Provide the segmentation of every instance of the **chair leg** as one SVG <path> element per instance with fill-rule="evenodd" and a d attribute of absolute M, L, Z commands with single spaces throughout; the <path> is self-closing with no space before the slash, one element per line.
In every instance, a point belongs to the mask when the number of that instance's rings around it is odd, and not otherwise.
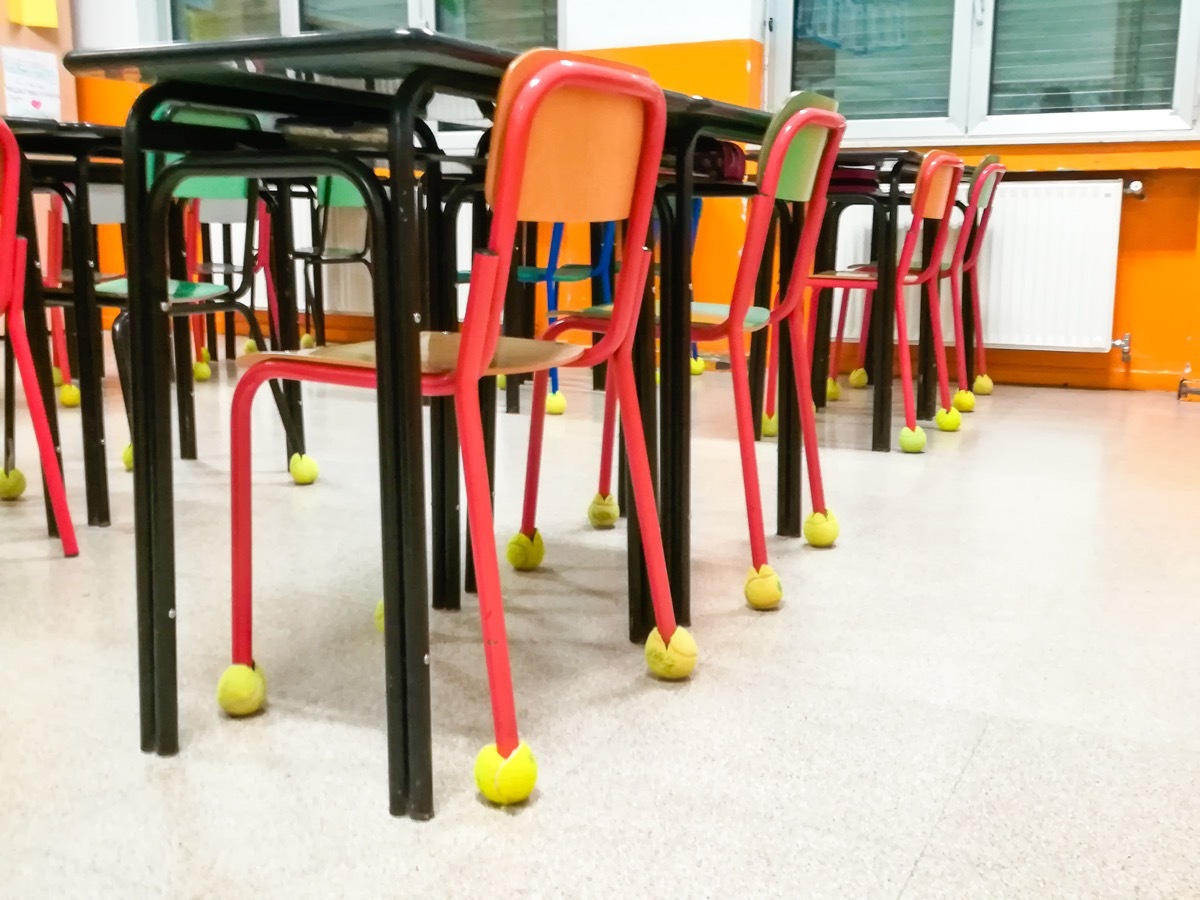
<path fill-rule="evenodd" d="M 618 405 L 624 437 L 629 475 L 642 542 L 656 625 L 648 637 L 645 646 L 645 658 L 652 673 L 663 679 L 678 680 L 688 677 L 695 668 L 698 652 L 695 641 L 684 628 L 677 626 L 671 597 L 656 501 L 656 494 L 651 472 L 633 370 L 631 344 L 626 342 L 609 361 L 610 372 L 615 372 Z"/>
<path fill-rule="evenodd" d="M 930 279 L 928 286 L 929 290 L 930 319 L 941 406 L 936 415 L 935 420 L 940 430 L 947 431 L 957 431 L 961 425 L 961 413 L 955 405 L 950 391 L 942 322 L 942 312 L 940 298 L 939 279 L 935 277 Z"/>
<path fill-rule="evenodd" d="M 557 368 L 552 368 L 549 373 L 550 383 L 550 392 L 545 401 L 546 412 L 552 415 L 560 415 L 564 413 L 566 408 L 566 398 L 561 392 L 559 386 L 559 374 Z M 548 324 L 553 325 L 557 318 L 557 305 L 558 285 L 555 281 L 551 280 L 546 282 L 547 294 L 547 312 Z"/>
<path fill-rule="evenodd" d="M 242 378 L 238 383 L 233 396 L 231 418 L 231 552 L 232 584 L 231 621 L 232 638 L 231 665 L 223 672 L 218 685 L 218 702 L 228 715 L 238 717 L 250 715 L 259 711 L 265 702 L 266 682 L 262 672 L 255 663 L 252 642 L 252 539 L 251 414 L 253 402 L 260 382 L 254 378 Z"/>
<path fill-rule="evenodd" d="M 620 517 L 620 505 L 611 488 L 613 467 L 613 459 L 616 433 L 617 393 L 611 366 L 606 366 L 605 400 L 603 420 L 600 462 L 597 493 L 588 508 L 588 518 L 592 527 L 599 529 L 613 528 Z"/>
<path fill-rule="evenodd" d="M 467 494 L 469 527 L 475 564 L 487 675 L 489 684 L 495 742 L 484 747 L 477 756 L 474 770 L 477 787 L 489 801 L 502 805 L 520 803 L 528 798 L 536 782 L 537 768 L 530 746 L 519 740 L 494 532 L 483 430 L 477 387 L 471 386 L 454 394 Z M 544 373 L 540 373 L 543 389 L 546 383 Z M 536 403 L 533 415 L 538 416 Z"/>
<path fill-rule="evenodd" d="M 961 301 L 961 271 L 956 274 L 952 269 L 949 275 L 954 321 L 956 344 L 956 363 L 958 382 L 958 389 L 955 393 L 952 401 L 955 408 L 964 413 L 973 411 L 975 407 L 975 398 L 968 380 L 966 354 L 966 344 Z"/>
<path fill-rule="evenodd" d="M 279 380 L 270 380 L 270 388 L 289 444 L 294 451 L 288 460 L 289 471 L 297 484 L 304 485 L 313 483 L 318 475 L 317 465 L 307 454 L 303 424 L 293 416 Z M 265 347 L 264 337 L 257 320 L 250 308 L 238 303 L 236 308 L 246 321 L 252 340 L 259 347 Z"/>
<path fill-rule="evenodd" d="M 895 293 L 895 315 L 899 353 L 900 375 L 904 406 L 905 424 L 901 431 L 899 442 L 902 450 L 911 453 L 923 452 L 926 442 L 926 437 L 922 429 L 917 425 L 913 385 L 912 364 L 910 354 L 907 325 L 907 313 L 903 279 L 898 277 Z M 877 340 L 888 340 L 887 335 L 878 335 Z"/>
<path fill-rule="evenodd" d="M 870 333 L 871 313 L 873 302 L 874 290 L 868 289 L 865 293 L 863 313 L 860 326 L 860 332 L 857 353 L 857 363 L 856 368 L 851 377 L 851 386 L 865 387 L 867 383 L 866 362 L 869 333 Z M 855 385 L 856 380 L 861 380 L 861 385 Z M 861 376 L 855 377 L 861 371 Z"/>
<path fill-rule="evenodd" d="M 513 568 L 519 571 L 530 571 L 536 569 L 544 559 L 544 542 L 536 527 L 536 517 L 546 405 L 548 374 L 546 370 L 541 370 L 534 375 L 525 489 L 521 528 L 507 544 L 506 557 Z"/>
<path fill-rule="evenodd" d="M 738 328 L 729 335 L 730 357 L 736 421 L 741 460 L 752 564 L 744 585 L 745 598 L 750 606 L 757 609 L 770 609 L 776 607 L 782 599 L 782 587 L 780 579 L 768 563 L 750 397 L 748 368 L 743 352 L 744 336 Z"/>
<path fill-rule="evenodd" d="M 986 361 L 986 351 L 983 334 L 980 293 L 977 267 L 972 267 L 969 271 L 969 276 L 971 280 L 971 297 L 974 315 L 976 374 L 976 379 L 973 387 L 975 393 L 987 395 L 992 393 L 993 387 L 993 382 L 988 372 Z"/>
<path fill-rule="evenodd" d="M 813 507 L 813 511 L 805 520 L 802 527 L 804 536 L 810 545 L 816 547 L 832 547 L 836 540 L 839 532 L 838 522 L 826 505 L 819 456 L 819 447 L 813 403 L 810 372 L 811 368 L 798 326 L 788 329 L 791 336 L 794 363 L 793 367 L 803 442 Z"/>
<path fill-rule="evenodd" d="M 7 338 L 11 343 L 33 425 L 43 471 L 43 476 L 65 556 L 74 558 L 79 552 L 77 538 L 70 515 L 63 476 L 36 372 L 23 314 L 23 291 L 26 253 L 22 242 L 15 266 L 13 298 L 6 321 Z"/>
<path fill-rule="evenodd" d="M 773 325 L 768 329 L 767 342 L 767 353 L 766 380 L 763 419 L 761 424 L 762 435 L 766 437 L 777 436 L 778 432 L 778 421 L 776 409 L 777 401 L 777 388 L 779 363 L 778 342 L 780 334 L 778 327 Z"/>
<path fill-rule="evenodd" d="M 62 385 L 71 385 L 72 379 L 70 357 L 67 340 L 64 310 L 60 307 L 52 307 L 50 311 L 53 358 L 54 365 L 59 369 L 57 381 Z"/>
<path fill-rule="evenodd" d="M 843 343 L 844 333 L 850 296 L 850 288 L 843 288 L 841 292 L 841 302 L 834 345 L 830 360 L 829 377 L 832 381 L 836 381 L 840 373 L 840 360 Z"/>

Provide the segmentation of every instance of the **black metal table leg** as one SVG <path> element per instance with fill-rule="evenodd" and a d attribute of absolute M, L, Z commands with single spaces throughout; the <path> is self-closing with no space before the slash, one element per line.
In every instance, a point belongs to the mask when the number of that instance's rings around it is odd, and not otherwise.
<path fill-rule="evenodd" d="M 873 302 L 871 328 L 875 336 L 872 348 L 872 368 L 874 385 L 872 451 L 888 452 L 892 447 L 893 338 L 895 324 L 896 280 L 896 232 L 898 217 L 898 188 L 893 184 L 893 189 L 881 208 L 886 216 L 882 235 L 878 290 Z"/>
<path fill-rule="evenodd" d="M 603 242 L 603 233 L 605 226 L 600 223 L 592 223 L 589 230 L 590 246 L 590 259 L 594 268 L 599 259 Z M 603 300 L 603 276 L 598 272 L 590 278 L 591 305 L 599 305 Z M 592 368 L 592 390 L 601 391 L 605 390 L 606 382 L 607 363 L 602 363 Z M 597 344 L 603 335 L 599 333 L 592 333 L 592 345 Z M 653 271 L 648 276 L 648 280 L 653 281 Z"/>
<path fill-rule="evenodd" d="M 950 277 L 960 279 L 960 296 L 964 343 L 962 347 L 956 347 L 956 353 L 961 353 L 965 355 L 965 363 L 967 378 L 967 383 L 965 387 L 969 390 L 974 390 L 974 380 L 976 375 L 975 364 L 975 339 L 974 280 L 969 274 L 961 271 L 957 273 L 951 273 Z"/>
<path fill-rule="evenodd" d="M 826 406 L 831 343 L 832 312 L 834 299 L 834 290 L 826 288 L 816 292 L 812 300 L 815 304 L 815 338 L 811 364 L 811 381 L 814 403 L 820 410 Z M 823 223 L 817 250 L 817 258 L 824 260 L 836 260 L 837 224 L 836 217 Z M 819 262 L 817 271 L 835 268 L 834 263 L 827 266 Z"/>
<path fill-rule="evenodd" d="M 278 325 L 280 346 L 287 350 L 299 349 L 298 310 L 296 300 L 295 267 L 293 263 L 293 222 L 290 181 L 278 181 L 271 231 L 271 253 L 279 319 Z M 294 453 L 305 453 L 301 383 L 293 381 L 282 381 L 282 388 L 287 404 L 290 418 L 295 430 L 295 437 L 288 435 L 286 453 L 289 461 Z"/>
<path fill-rule="evenodd" d="M 940 310 L 935 311 L 931 308 L 929 287 L 927 283 L 921 287 L 917 376 L 917 414 L 919 419 L 930 419 L 934 417 L 937 400 L 937 386 L 935 366 L 935 357 L 932 336 L 931 314 L 940 314 Z M 922 263 L 926 265 L 932 253 L 936 236 L 936 220 L 929 220 L 924 224 L 922 238 Z"/>
<path fill-rule="evenodd" d="M 777 351 L 779 355 L 777 399 L 778 432 L 777 461 L 777 535 L 793 537 L 800 535 L 802 524 L 801 437 L 798 401 L 791 347 L 790 318 L 780 323 L 778 330 L 779 337 Z M 780 295 L 784 296 L 793 274 L 792 269 L 803 224 L 800 208 L 796 204 L 788 214 L 780 213 Z"/>
<path fill-rule="evenodd" d="M 94 274 L 97 267 L 93 228 L 91 224 L 89 188 L 89 161 L 85 158 L 78 162 L 78 173 L 70 223 L 72 267 L 75 274 L 73 291 L 78 333 L 78 377 L 81 389 L 81 414 L 83 431 L 85 476 L 89 525 L 106 526 L 110 524 L 110 517 L 103 402 L 101 324 L 94 288 Z"/>
<path fill-rule="evenodd" d="M 694 159 L 697 134 L 693 132 L 681 137 L 675 147 L 676 173 L 674 183 L 674 223 L 669 232 L 663 231 L 664 243 L 670 242 L 671 276 L 663 279 L 663 301 L 660 305 L 659 343 L 661 382 L 661 420 L 660 424 L 661 482 L 660 487 L 661 523 L 668 576 L 677 620 L 684 625 L 690 624 L 690 470 L 691 410 L 690 382 L 691 314 L 692 208 L 694 192 Z"/>

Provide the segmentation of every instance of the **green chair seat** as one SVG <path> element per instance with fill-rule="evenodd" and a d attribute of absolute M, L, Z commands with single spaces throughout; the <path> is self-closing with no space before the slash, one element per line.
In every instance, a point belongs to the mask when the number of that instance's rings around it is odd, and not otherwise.
<path fill-rule="evenodd" d="M 718 324 L 724 321 L 728 316 L 729 307 L 723 304 L 703 303 L 691 303 L 691 325 L 698 326 Z M 768 323 L 770 311 L 764 307 L 752 306 L 747 311 L 744 327 L 748 331 L 757 331 Z M 612 314 L 612 304 L 603 304 L 589 307 L 581 310 L 568 312 L 565 314 L 591 318 L 609 318 Z"/>
<path fill-rule="evenodd" d="M 557 267 L 552 278 L 557 283 L 571 283 L 584 281 L 592 277 L 593 266 L 584 264 L 570 264 Z M 536 283 L 545 280 L 548 269 L 544 267 L 526 266 L 519 266 L 518 271 L 518 281 L 523 284 Z"/>
<path fill-rule="evenodd" d="M 230 292 L 226 286 L 212 283 L 169 280 L 169 299 L 173 302 L 199 301 L 213 298 Z M 117 278 L 98 282 L 95 290 L 98 295 L 123 298 L 128 297 L 128 278 Z"/>

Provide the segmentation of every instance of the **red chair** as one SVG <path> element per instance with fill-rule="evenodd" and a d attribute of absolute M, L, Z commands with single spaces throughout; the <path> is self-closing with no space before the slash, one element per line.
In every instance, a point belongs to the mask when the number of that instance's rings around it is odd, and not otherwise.
<path fill-rule="evenodd" d="M 757 464 L 748 368 L 744 351 L 746 333 L 789 321 L 805 450 L 814 511 L 804 523 L 804 535 L 813 546 L 832 546 L 838 534 L 837 521 L 825 503 L 811 393 L 809 356 L 799 307 L 807 276 L 810 272 L 826 206 L 825 192 L 846 124 L 833 101 L 810 92 L 794 93 L 774 117 L 764 137 L 757 176 L 757 192 L 750 200 L 747 232 L 730 304 L 693 303 L 691 307 L 691 342 L 723 340 L 729 343 L 735 404 L 751 550 L 752 565 L 743 590 L 748 604 L 762 610 L 777 606 L 782 598 L 782 583 L 768 562 Z M 804 229 L 797 246 L 788 293 L 772 310 L 751 306 L 776 200 L 805 204 Z M 594 527 L 612 527 L 620 511 L 610 489 L 617 400 L 610 371 L 606 395 L 599 489 L 587 513 Z M 545 333 L 549 339 L 569 330 L 602 332 L 612 327 L 608 306 L 595 306 L 559 321 Z M 535 499 L 539 442 L 532 442 L 530 456 L 524 532 L 533 529 L 532 495 Z M 535 401 L 533 429 L 540 436 L 541 422 Z"/>
<path fill-rule="evenodd" d="M 910 453 L 923 452 L 927 437 L 916 421 L 904 287 L 928 286 L 934 348 L 941 404 L 934 420 L 942 431 L 957 431 L 961 426 L 961 414 L 955 407 L 950 393 L 942 330 L 938 287 L 958 186 L 964 167 L 963 161 L 948 152 L 935 150 L 926 155 L 918 172 L 911 201 L 912 219 L 900 252 L 896 275 L 895 310 L 901 381 L 905 410 L 905 423 L 899 438 L 901 450 Z M 852 266 L 849 270 L 819 273 L 810 280 L 810 286 L 816 289 L 841 288 L 841 308 L 836 340 L 830 359 L 830 378 L 836 381 L 849 292 L 856 289 L 866 290 L 866 294 L 859 345 L 860 365 L 851 375 L 851 385 L 865 385 L 864 355 L 873 294 L 878 288 L 878 267 L 874 264 Z M 932 252 L 918 269 L 913 264 L 926 220 L 938 220 Z"/>
<path fill-rule="evenodd" d="M 19 198 L 20 170 L 20 152 L 13 134 L 5 124 L 0 123 L 0 271 L 0 317 L 5 321 L 5 331 L 19 371 L 39 450 L 45 484 L 65 556 L 78 556 L 79 549 L 69 510 L 63 477 L 36 372 L 24 316 L 24 305 L 27 241 L 16 233 Z M 6 457 L 0 475 L 0 499 L 15 499 L 23 492 L 25 481 L 23 474 L 13 466 L 6 447 Z M 39 340 L 45 323 L 38 323 Z"/>
<path fill-rule="evenodd" d="M 963 223 L 949 263 L 942 266 L 940 277 L 950 279 L 956 341 L 956 357 L 959 388 L 954 399 L 955 406 L 962 412 L 972 411 L 975 406 L 975 394 L 988 395 L 993 392 L 993 381 L 987 373 L 986 354 L 983 334 L 978 275 L 978 262 L 992 212 L 995 192 L 1007 169 L 993 156 L 987 156 L 976 166 L 971 180 Z M 977 375 L 972 385 L 968 385 L 966 357 L 962 350 L 965 345 L 965 332 L 962 314 L 962 280 L 969 277 L 971 281 Z"/>
<path fill-rule="evenodd" d="M 651 255 L 642 242 L 648 230 L 665 129 L 665 98 L 645 71 L 549 50 L 533 50 L 513 61 L 505 75 L 497 101 L 485 191 L 494 212 L 487 248 L 475 252 L 467 309 L 460 333 L 423 333 L 421 349 L 424 394 L 454 397 L 468 497 L 469 528 L 474 557 L 496 742 L 482 749 L 474 766 L 477 785 L 486 798 L 500 805 L 526 800 L 536 781 L 536 765 L 529 747 L 518 738 L 479 401 L 478 382 L 488 375 L 534 372 L 536 424 L 544 412 L 548 370 L 557 366 L 592 366 L 606 361 L 619 393 L 657 625 L 646 643 L 645 656 L 652 672 L 662 678 L 685 679 L 696 665 L 697 648 L 689 634 L 675 623 L 645 442 L 633 379 L 631 344 Z M 500 337 L 500 323 L 518 222 L 604 222 L 627 219 L 623 269 L 617 279 L 611 328 L 595 346 L 587 347 L 538 340 Z M 266 686 L 251 649 L 250 409 L 255 392 L 266 379 L 279 378 L 364 387 L 375 385 L 375 344 L 368 343 L 293 353 L 261 353 L 238 360 L 246 369 L 234 393 L 232 420 L 233 663 L 224 673 L 218 688 L 218 702 L 232 716 L 248 715 L 262 708 Z M 532 527 L 509 546 L 509 555 L 535 564 L 545 552 L 541 537 Z M 534 442 L 540 447 L 541 429 L 535 426 Z"/>

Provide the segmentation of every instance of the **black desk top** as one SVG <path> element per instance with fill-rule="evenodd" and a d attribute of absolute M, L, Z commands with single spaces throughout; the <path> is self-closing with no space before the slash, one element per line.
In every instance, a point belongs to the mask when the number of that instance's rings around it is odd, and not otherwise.
<path fill-rule="evenodd" d="M 516 53 L 420 29 L 386 29 L 204 42 L 173 42 L 128 49 L 68 52 L 63 65 L 75 76 L 104 77 L 145 82 L 173 79 L 207 81 L 220 73 L 237 72 L 290 77 L 313 76 L 378 82 L 401 79 L 421 68 L 440 68 L 499 80 Z M 760 140 L 771 118 L 769 113 L 701 97 L 666 91 L 667 110 L 673 118 L 732 139 Z"/>
<path fill-rule="evenodd" d="M 119 156 L 122 142 L 123 129 L 119 127 L 86 123 L 64 123 L 49 119 L 6 117 L 5 121 L 16 138 L 23 152 L 27 154 L 80 158 L 91 155 Z"/>

